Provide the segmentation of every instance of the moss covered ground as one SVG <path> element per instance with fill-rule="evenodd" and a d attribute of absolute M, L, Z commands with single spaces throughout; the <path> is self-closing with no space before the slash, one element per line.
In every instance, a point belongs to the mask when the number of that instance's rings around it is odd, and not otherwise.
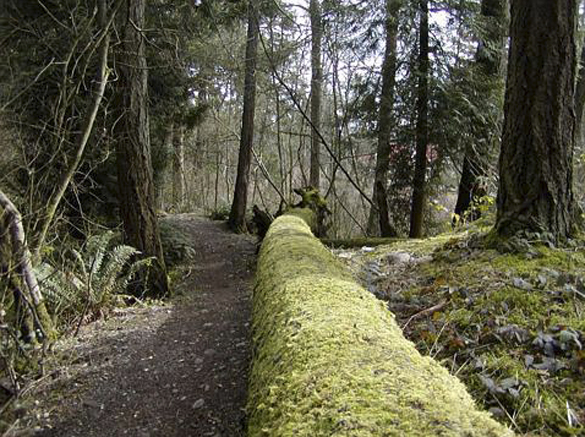
<path fill-rule="evenodd" d="M 272 225 L 263 243 L 260 255 L 253 298 L 253 331 L 254 353 L 250 382 L 248 407 L 249 421 L 248 436 L 266 436 L 504 436 L 513 434 L 492 419 L 488 413 L 478 410 L 462 384 L 435 361 L 418 353 L 411 342 L 405 339 L 393 316 L 380 301 L 358 284 L 346 268 L 314 237 L 300 214 L 296 216 L 286 215 L 277 219 Z"/>
<path fill-rule="evenodd" d="M 388 245 L 336 252 L 369 290 L 385 301 L 405 333 L 421 353 L 434 357 L 464 382 L 474 399 L 497 418 L 520 434 L 554 436 L 585 435 L 585 269 L 584 241 L 574 241 L 566 248 L 551 248 L 536 241 L 520 241 L 521 251 L 507 245 L 501 250 L 487 248 L 490 238 L 485 232 L 477 231 L 473 233 L 448 234 L 426 240 L 395 241 Z"/>

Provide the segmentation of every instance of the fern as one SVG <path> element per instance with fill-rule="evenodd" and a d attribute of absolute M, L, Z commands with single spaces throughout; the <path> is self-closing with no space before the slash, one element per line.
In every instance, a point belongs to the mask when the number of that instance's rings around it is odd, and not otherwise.
<path fill-rule="evenodd" d="M 129 280 L 128 276 L 132 271 L 132 265 L 141 262 L 139 261 L 132 263 L 128 272 L 124 273 L 124 269 L 135 255 L 137 255 L 141 252 L 130 246 L 122 245 L 118 245 L 109 253 L 105 264 L 102 269 L 95 272 L 92 277 L 92 289 L 94 292 L 94 298 L 96 302 L 104 302 L 112 295 L 124 291 L 128 284 Z"/>
<path fill-rule="evenodd" d="M 153 258 L 133 260 L 140 252 L 131 246 L 123 245 L 111 246 L 116 234 L 112 231 L 90 237 L 80 251 L 74 249 L 70 250 L 73 261 L 70 270 L 65 267 L 58 269 L 46 263 L 39 264 L 36 269 L 40 284 L 47 300 L 53 308 L 57 315 L 76 317 L 87 308 L 93 313 L 99 313 L 103 307 L 109 304 L 112 296 L 124 292 L 132 278 L 142 269 L 150 266 Z"/>

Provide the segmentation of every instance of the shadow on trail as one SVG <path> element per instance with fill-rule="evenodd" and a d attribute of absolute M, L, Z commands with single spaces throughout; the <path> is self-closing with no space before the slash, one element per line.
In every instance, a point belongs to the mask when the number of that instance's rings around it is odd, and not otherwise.
<path fill-rule="evenodd" d="M 40 436 L 236 436 L 244 435 L 245 408 L 250 351 L 249 331 L 251 282 L 255 248 L 252 238 L 228 233 L 222 225 L 189 215 L 177 215 L 166 219 L 183 230 L 191 238 L 196 254 L 191 271 L 179 280 L 178 287 L 182 295 L 173 305 L 116 311 L 94 338 L 76 346 L 78 372 L 62 385 L 60 392 L 64 397 L 60 402 L 58 417 L 49 415 L 50 426 Z"/>

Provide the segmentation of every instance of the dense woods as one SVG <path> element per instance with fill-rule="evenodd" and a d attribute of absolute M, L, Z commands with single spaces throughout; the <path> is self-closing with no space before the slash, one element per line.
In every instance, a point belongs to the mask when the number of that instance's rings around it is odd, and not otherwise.
<path fill-rule="evenodd" d="M 233 233 L 264 233 L 272 218 L 298 203 L 298 193 L 313 193 L 312 207 L 320 214 L 319 236 L 337 240 L 364 237 L 424 238 L 461 230 L 485 232 L 482 248 L 507 248 L 536 243 L 552 247 L 576 247 L 581 234 L 584 174 L 583 110 L 585 102 L 583 6 L 576 0 L 374 0 L 185 0 L 0 0 L 0 375 L 7 391 L 17 395 L 28 375 L 42 373 L 44 359 L 53 341 L 100 317 L 117 303 L 169 298 L 173 292 L 172 261 L 166 252 L 159 217 L 191 211 L 226 220 Z M 253 218 L 253 210 L 263 218 L 264 229 Z"/>

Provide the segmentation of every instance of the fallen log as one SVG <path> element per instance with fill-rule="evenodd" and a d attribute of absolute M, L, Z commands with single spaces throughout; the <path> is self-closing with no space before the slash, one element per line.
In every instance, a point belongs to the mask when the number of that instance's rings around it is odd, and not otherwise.
<path fill-rule="evenodd" d="M 405 339 L 393 316 L 382 303 L 355 282 L 347 270 L 313 235 L 302 217 L 311 219 L 308 210 L 293 210 L 273 222 L 261 248 L 253 299 L 253 332 L 254 352 L 250 383 L 248 407 L 249 416 L 248 435 L 252 437 L 265 436 L 512 436 L 512 432 L 491 418 L 489 414 L 478 410 L 462 383 L 434 360 L 420 355 L 412 343 Z"/>
<path fill-rule="evenodd" d="M 20 278 L 23 285 L 22 289 L 15 286 L 15 295 L 20 302 L 16 302 L 31 315 L 33 329 L 26 328 L 28 340 L 33 343 L 37 341 L 36 329 L 44 341 L 56 339 L 56 333 L 54 329 L 52 320 L 48 312 L 34 271 L 26 238 L 21 214 L 6 194 L 0 188 L 0 218 L 5 217 L 7 230 L 10 236 L 11 257 L 15 260 L 15 271 Z M 0 232 L 3 232 L 3 226 L 0 224 Z M 5 274 L 9 275 L 9 271 Z"/>

